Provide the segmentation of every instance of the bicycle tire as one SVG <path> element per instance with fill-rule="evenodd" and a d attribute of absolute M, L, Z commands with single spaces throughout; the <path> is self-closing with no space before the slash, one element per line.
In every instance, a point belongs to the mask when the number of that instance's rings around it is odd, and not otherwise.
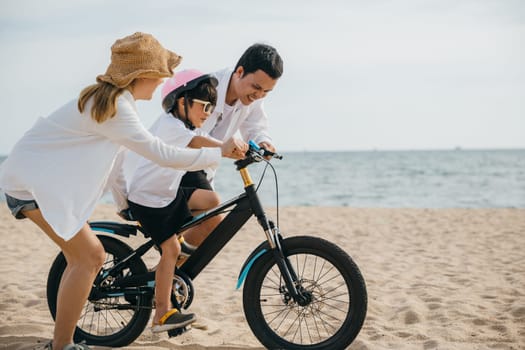
<path fill-rule="evenodd" d="M 74 334 L 75 343 L 84 341 L 89 345 L 100 345 L 112 347 L 120 347 L 127 346 L 140 336 L 149 321 L 151 313 L 152 296 L 123 296 L 94 301 L 88 300 L 85 305 Z M 56 315 L 56 304 L 58 289 L 62 275 L 67 265 L 64 255 L 60 253 L 53 262 L 47 279 L 47 301 L 53 320 Z M 106 260 L 103 269 L 128 256 L 133 251 L 126 243 L 111 237 L 98 235 L 106 252 Z M 147 273 L 147 268 L 141 259 L 130 259 L 127 272 L 131 274 L 138 274 Z M 104 306 L 99 303 L 106 302 L 110 306 L 117 307 L 130 304 L 131 299 L 136 305 L 145 307 L 136 307 L 131 310 L 107 309 L 96 309 Z"/>
<path fill-rule="evenodd" d="M 348 254 L 336 245 L 321 238 L 305 236 L 297 236 L 284 239 L 281 243 L 284 255 L 288 258 L 296 273 L 301 286 L 312 295 L 312 302 L 303 307 L 294 302 L 288 293 L 272 251 L 267 251 L 255 261 L 247 276 L 243 292 L 243 308 L 248 323 L 255 336 L 267 349 L 307 350 L 326 350 L 345 349 L 357 336 L 365 320 L 367 307 L 367 294 L 364 280 L 357 266 Z"/>

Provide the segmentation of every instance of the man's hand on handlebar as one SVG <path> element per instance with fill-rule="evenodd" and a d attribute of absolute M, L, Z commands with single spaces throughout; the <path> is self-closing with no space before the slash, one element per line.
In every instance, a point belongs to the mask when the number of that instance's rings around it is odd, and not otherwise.
<path fill-rule="evenodd" d="M 276 153 L 276 149 L 275 148 L 271 143 L 263 141 L 263 142 L 258 143 L 259 147 L 266 149 L 268 151 L 273 152 L 271 153 Z M 265 160 L 266 158 L 268 160 L 272 158 L 272 156 L 265 156 Z"/>
<path fill-rule="evenodd" d="M 276 151 L 275 147 L 270 143 L 268 142 L 261 142 L 257 145 L 259 145 L 259 147 L 263 148 L 273 153 L 277 152 Z"/>
<path fill-rule="evenodd" d="M 222 156 L 231 158 L 236 159 L 243 159 L 248 148 L 248 144 L 241 140 L 233 137 L 223 143 L 222 147 L 221 145 Z"/>

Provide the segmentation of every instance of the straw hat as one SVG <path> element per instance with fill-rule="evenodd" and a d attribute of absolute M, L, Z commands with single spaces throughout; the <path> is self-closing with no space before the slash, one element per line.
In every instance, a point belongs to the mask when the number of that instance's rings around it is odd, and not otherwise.
<path fill-rule="evenodd" d="M 106 82 L 118 87 L 123 88 L 127 86 L 135 79 L 139 77 L 148 78 L 164 78 L 173 76 L 173 70 L 180 62 L 182 57 L 164 48 L 152 35 L 144 33 L 138 32 L 134 34 L 117 40 L 111 47 L 111 62 L 107 69 L 105 74 L 97 76 L 97 82 Z"/>

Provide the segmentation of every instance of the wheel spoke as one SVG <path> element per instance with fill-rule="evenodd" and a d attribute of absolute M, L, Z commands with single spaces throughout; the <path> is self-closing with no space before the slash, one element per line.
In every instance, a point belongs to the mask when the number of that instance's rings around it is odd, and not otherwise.
<path fill-rule="evenodd" d="M 344 279 L 336 268 L 326 260 L 315 255 L 303 254 L 295 254 L 292 261 L 302 287 L 306 293 L 311 293 L 312 302 L 303 307 L 298 305 L 288 293 L 278 269 L 275 265 L 267 272 L 261 287 L 260 297 L 264 317 L 273 330 L 282 337 L 292 343 L 305 344 L 315 344 L 331 337 L 340 329 L 349 310 L 350 298 L 348 287 Z"/>

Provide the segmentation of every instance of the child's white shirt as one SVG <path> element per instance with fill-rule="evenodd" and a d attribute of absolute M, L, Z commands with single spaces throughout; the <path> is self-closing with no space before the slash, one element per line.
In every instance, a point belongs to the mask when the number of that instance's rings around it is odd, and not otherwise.
<path fill-rule="evenodd" d="M 129 179 L 128 192 L 128 199 L 133 202 L 141 205 L 156 208 L 165 207 L 175 199 L 180 185 L 181 179 L 187 171 L 166 167 L 162 167 L 157 164 L 142 157 L 134 160 L 132 157 L 124 162 L 131 162 L 136 164 Z M 203 134 L 198 129 L 192 130 L 188 129 L 182 121 L 168 114 L 163 113 L 150 128 L 151 133 L 169 145 L 182 148 L 187 147 L 194 137 Z M 129 164 L 123 166 L 130 168 Z"/>

